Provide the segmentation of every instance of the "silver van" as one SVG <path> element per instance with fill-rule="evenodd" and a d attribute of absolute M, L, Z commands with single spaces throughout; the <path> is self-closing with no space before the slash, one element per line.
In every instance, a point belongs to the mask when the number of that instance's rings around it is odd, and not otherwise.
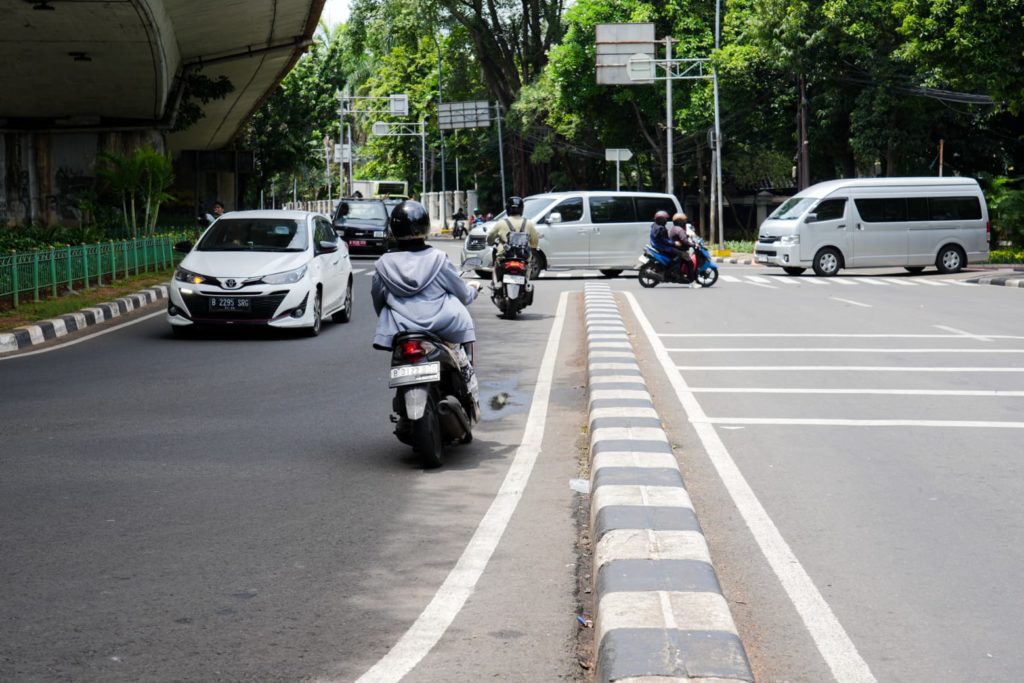
<path fill-rule="evenodd" d="M 985 198 L 976 180 L 958 177 L 944 178 L 927 177 L 834 180 L 813 185 L 784 202 L 761 224 L 755 254 L 756 263 L 782 267 L 790 275 L 800 275 L 810 266 L 818 276 L 833 276 L 842 268 L 901 266 L 914 274 L 933 264 L 942 273 L 957 273 L 969 263 L 988 259 L 990 226 Z"/>
<path fill-rule="evenodd" d="M 633 268 L 649 237 L 650 226 L 657 211 L 664 210 L 671 215 L 682 210 L 675 196 L 663 193 L 599 191 L 552 192 L 524 198 L 524 216 L 534 222 L 540 235 L 539 256 L 535 269 L 595 269 L 612 278 L 624 270 Z M 481 257 L 484 273 L 491 267 L 491 248 L 486 245 L 486 233 L 496 222 L 505 219 L 502 212 L 491 222 L 470 231 L 463 245 L 462 261 L 471 256 Z"/>

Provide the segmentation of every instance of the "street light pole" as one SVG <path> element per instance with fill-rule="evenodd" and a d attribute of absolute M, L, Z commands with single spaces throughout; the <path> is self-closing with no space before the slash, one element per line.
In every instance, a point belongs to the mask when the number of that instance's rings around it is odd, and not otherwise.
<path fill-rule="evenodd" d="M 673 155 L 673 122 L 672 79 L 670 73 L 666 81 L 666 193 L 672 194 L 674 185 L 673 178 L 674 153 Z M 675 41 L 671 36 L 667 36 L 664 40 L 666 45 L 666 60 L 671 70 L 672 56 L 672 45 Z"/>
<path fill-rule="evenodd" d="M 440 198 L 440 217 L 442 230 L 446 227 L 446 187 L 445 162 L 444 129 L 439 126 L 440 138 L 440 150 L 441 178 L 442 190 Z M 435 40 L 437 44 L 438 58 L 438 103 L 439 111 L 443 101 L 442 78 L 442 55 L 440 43 L 435 36 Z"/>

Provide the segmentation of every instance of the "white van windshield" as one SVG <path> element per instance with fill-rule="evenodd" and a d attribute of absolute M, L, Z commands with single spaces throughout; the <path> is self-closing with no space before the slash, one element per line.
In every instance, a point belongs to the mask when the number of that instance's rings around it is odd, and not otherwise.
<path fill-rule="evenodd" d="M 818 200 L 814 198 L 802 197 L 792 197 L 786 201 L 770 214 L 769 218 L 780 220 L 790 220 L 799 218 L 806 210 Z"/>

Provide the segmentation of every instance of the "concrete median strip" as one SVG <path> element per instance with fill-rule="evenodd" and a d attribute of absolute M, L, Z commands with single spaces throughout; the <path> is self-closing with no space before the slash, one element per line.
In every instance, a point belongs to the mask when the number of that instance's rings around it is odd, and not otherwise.
<path fill-rule="evenodd" d="M 55 318 L 18 328 L 8 333 L 0 333 L 0 354 L 10 353 L 49 341 L 126 314 L 168 297 L 168 285 L 159 285 L 119 299 Z"/>
<path fill-rule="evenodd" d="M 596 681 L 699 681 L 720 683 L 755 680 L 711 561 L 709 550 L 670 444 L 656 412 L 609 286 L 594 284 L 585 286 L 585 307 L 588 342 L 589 418 L 591 441 L 591 526 L 593 542 L 596 607 Z"/>

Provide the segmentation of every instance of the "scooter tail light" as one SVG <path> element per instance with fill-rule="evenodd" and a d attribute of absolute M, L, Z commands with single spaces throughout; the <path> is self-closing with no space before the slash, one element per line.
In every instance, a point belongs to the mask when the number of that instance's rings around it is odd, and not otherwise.
<path fill-rule="evenodd" d="M 405 362 L 414 363 L 422 361 L 435 348 L 432 343 L 421 340 L 409 340 L 400 344 L 398 351 L 400 356 Z"/>
<path fill-rule="evenodd" d="M 522 272 L 525 268 L 525 263 L 522 261 L 515 260 L 505 261 L 504 267 L 506 271 L 510 272 L 514 271 L 518 272 Z"/>

